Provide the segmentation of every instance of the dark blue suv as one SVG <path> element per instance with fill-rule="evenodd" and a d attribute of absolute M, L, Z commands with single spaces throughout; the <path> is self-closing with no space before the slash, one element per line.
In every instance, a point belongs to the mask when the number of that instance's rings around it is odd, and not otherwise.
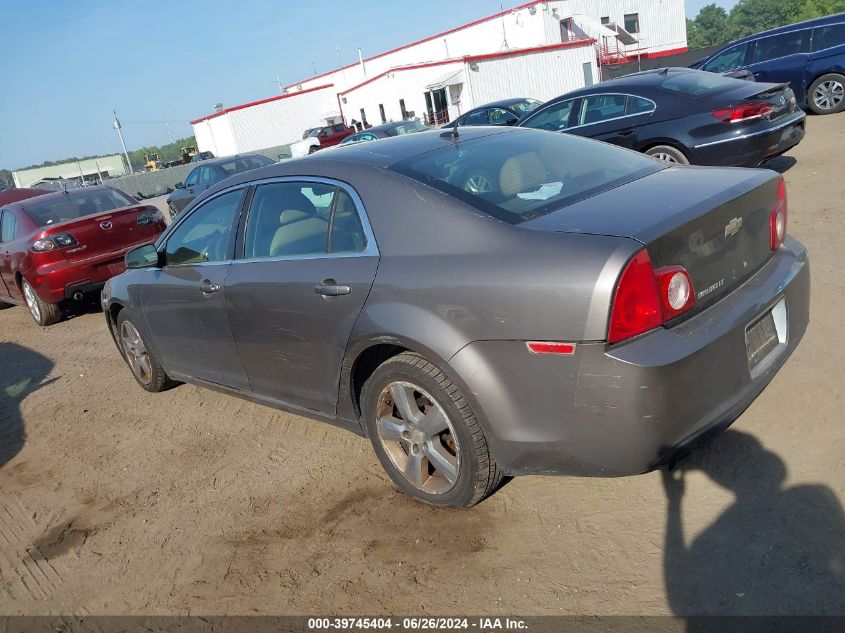
<path fill-rule="evenodd" d="M 738 76 L 745 70 L 760 82 L 789 83 L 796 95 L 797 101 L 819 115 L 839 112 L 845 109 L 845 13 L 840 13 L 763 32 L 732 42 L 708 58 L 696 62 L 692 67 L 714 72 Z"/>

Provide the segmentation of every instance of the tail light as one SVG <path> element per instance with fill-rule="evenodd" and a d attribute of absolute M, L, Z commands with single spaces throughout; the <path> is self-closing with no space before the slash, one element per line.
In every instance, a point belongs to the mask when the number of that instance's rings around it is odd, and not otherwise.
<path fill-rule="evenodd" d="M 74 236 L 69 233 L 60 233 L 34 241 L 31 246 L 32 252 L 48 252 L 72 246 L 78 243 Z"/>
<path fill-rule="evenodd" d="M 639 335 L 655 328 L 693 308 L 695 304 L 695 296 L 690 276 L 682 266 L 672 266 L 654 270 L 647 251 L 643 249 L 631 259 L 620 277 L 614 296 L 611 312 L 608 333 L 608 343 L 615 343 Z"/>
<path fill-rule="evenodd" d="M 730 123 L 735 123 L 768 117 L 772 114 L 773 110 L 772 106 L 764 102 L 758 103 L 751 103 L 725 108 L 723 108 L 712 111 L 712 116 L 723 122 Z"/>
<path fill-rule="evenodd" d="M 779 178 L 776 200 L 770 212 L 770 245 L 772 250 L 776 250 L 782 244 L 786 234 L 787 218 L 787 199 L 785 183 L 783 177 Z"/>

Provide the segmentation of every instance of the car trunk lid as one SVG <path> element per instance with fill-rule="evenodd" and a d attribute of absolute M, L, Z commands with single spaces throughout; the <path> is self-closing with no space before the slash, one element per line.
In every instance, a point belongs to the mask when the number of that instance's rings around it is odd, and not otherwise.
<path fill-rule="evenodd" d="M 777 196 L 778 176 L 772 171 L 684 167 L 666 169 L 522 224 L 523 228 L 624 237 L 639 241 L 647 247 L 654 268 L 679 264 L 689 272 L 696 295 L 696 311 L 728 293 L 762 266 L 771 256 L 769 214 Z"/>

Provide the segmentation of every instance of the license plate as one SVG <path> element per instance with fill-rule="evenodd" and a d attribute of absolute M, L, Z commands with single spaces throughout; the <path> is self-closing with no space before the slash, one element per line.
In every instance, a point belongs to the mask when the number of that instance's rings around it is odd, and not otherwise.
<path fill-rule="evenodd" d="M 779 345 L 780 341 L 774 318 L 771 310 L 746 329 L 746 343 L 749 367 L 752 370 L 756 367 Z"/>

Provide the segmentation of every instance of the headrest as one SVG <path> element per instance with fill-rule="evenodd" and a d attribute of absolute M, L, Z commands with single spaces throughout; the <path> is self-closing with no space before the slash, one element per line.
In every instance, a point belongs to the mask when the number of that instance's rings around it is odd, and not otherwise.
<path fill-rule="evenodd" d="M 541 159 L 533 152 L 527 152 L 507 159 L 500 169 L 499 182 L 501 193 L 509 197 L 518 193 L 537 190 L 547 179 L 547 171 Z"/>
<path fill-rule="evenodd" d="M 294 209 L 289 209 L 284 211 L 280 215 L 280 224 L 284 225 L 295 221 L 310 217 L 310 214 L 300 210 Z"/>

